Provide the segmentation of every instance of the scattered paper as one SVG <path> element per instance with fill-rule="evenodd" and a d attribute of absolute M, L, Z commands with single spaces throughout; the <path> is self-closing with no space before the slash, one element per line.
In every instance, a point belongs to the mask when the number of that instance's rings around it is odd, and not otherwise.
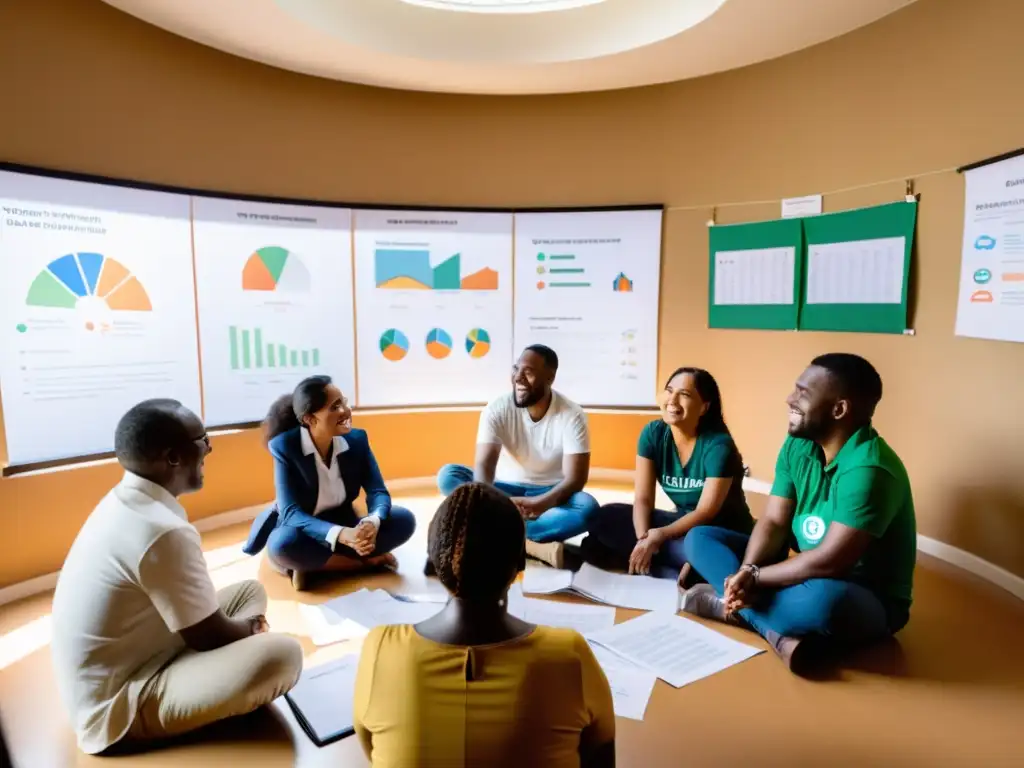
<path fill-rule="evenodd" d="M 573 572 L 569 570 L 562 570 L 542 566 L 538 567 L 527 567 L 524 573 L 522 581 L 522 592 L 528 594 L 552 594 L 571 589 L 573 582 Z"/>
<path fill-rule="evenodd" d="M 321 741 L 353 727 L 353 704 L 356 676 L 358 665 L 359 655 L 347 655 L 336 660 L 304 670 L 299 680 L 288 694 L 292 704 L 301 712 L 304 719 Z"/>
<path fill-rule="evenodd" d="M 678 611 L 680 598 L 678 587 L 675 581 L 647 576 L 610 573 L 585 563 L 573 578 L 572 590 L 595 601 L 626 608 L 663 612 L 673 614 Z"/>
<path fill-rule="evenodd" d="M 326 613 L 327 621 L 332 624 L 339 624 L 348 619 L 368 630 L 380 625 L 415 624 L 430 618 L 442 610 L 443 606 L 437 603 L 427 602 L 413 602 L 397 600 L 384 590 L 368 590 L 364 589 L 331 600 L 321 606 Z"/>
<path fill-rule="evenodd" d="M 649 670 L 674 687 L 680 687 L 718 672 L 763 652 L 759 649 L 732 640 L 694 621 L 671 614 L 652 612 L 601 631 L 590 633 L 588 639 Z"/>
<path fill-rule="evenodd" d="M 654 673 L 591 641 L 590 646 L 608 681 L 612 694 L 614 711 L 616 716 L 637 720 L 642 720 L 657 678 Z"/>
<path fill-rule="evenodd" d="M 603 606 L 584 605 L 527 598 L 522 595 L 522 590 L 515 585 L 509 592 L 508 610 L 510 614 L 530 623 L 546 626 L 573 629 L 582 634 L 599 631 L 613 626 L 615 622 L 615 608 Z"/>
<path fill-rule="evenodd" d="M 306 627 L 309 636 L 314 645 L 323 646 L 352 639 L 364 637 L 367 633 L 367 629 L 348 619 L 337 621 L 335 615 L 326 611 L 320 606 L 314 605 L 298 604 L 299 614 Z"/>
<path fill-rule="evenodd" d="M 451 596 L 445 591 L 439 592 L 413 593 L 395 594 L 397 593 L 390 593 L 393 598 L 399 601 L 417 603 L 446 604 Z"/>

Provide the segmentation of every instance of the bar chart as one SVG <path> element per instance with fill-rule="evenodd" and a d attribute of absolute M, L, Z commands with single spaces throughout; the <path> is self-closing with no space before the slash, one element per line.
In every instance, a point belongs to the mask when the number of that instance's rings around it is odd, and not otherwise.
<path fill-rule="evenodd" d="M 247 329 L 232 325 L 228 327 L 230 368 L 234 370 L 291 369 L 316 367 L 320 366 L 320 352 L 319 348 L 301 349 L 293 349 L 284 344 L 266 341 L 261 328 Z"/>

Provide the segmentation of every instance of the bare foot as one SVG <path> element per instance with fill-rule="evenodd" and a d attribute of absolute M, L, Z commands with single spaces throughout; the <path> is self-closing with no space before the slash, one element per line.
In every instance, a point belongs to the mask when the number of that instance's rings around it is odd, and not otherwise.
<path fill-rule="evenodd" d="M 365 560 L 366 564 L 372 567 L 382 567 L 391 570 L 397 570 L 398 561 L 392 553 L 384 553 L 384 554 L 368 558 Z"/>

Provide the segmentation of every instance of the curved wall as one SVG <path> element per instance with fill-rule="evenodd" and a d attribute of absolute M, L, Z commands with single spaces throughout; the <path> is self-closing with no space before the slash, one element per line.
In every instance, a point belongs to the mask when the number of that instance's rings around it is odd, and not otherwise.
<path fill-rule="evenodd" d="M 1017 409 L 1024 370 L 1024 346 L 953 337 L 962 226 L 963 182 L 956 174 L 932 175 L 916 183 L 921 197 L 912 308 L 915 337 L 707 330 L 707 220 L 714 204 L 809 194 L 895 177 L 897 182 L 825 198 L 829 211 L 901 198 L 904 175 L 953 166 L 1015 148 L 1021 140 L 1017 94 L 1024 57 L 1016 32 L 1024 25 L 1024 5 L 1013 0 L 923 0 L 867 28 L 801 53 L 738 71 L 666 86 L 575 96 L 485 98 L 394 92 L 314 79 L 253 64 L 169 35 L 92 0 L 9 0 L 0 7 L 0 68 L 3 78 L 0 159 L 29 164 L 227 191 L 368 202 L 443 205 L 590 205 L 658 201 L 677 207 L 666 216 L 661 316 L 660 368 L 664 373 L 682 362 L 709 367 L 723 386 L 728 417 L 754 477 L 770 480 L 786 422 L 783 402 L 795 377 L 814 354 L 837 349 L 863 353 L 881 369 L 887 389 L 876 424 L 905 460 L 913 478 L 921 532 L 979 555 L 1019 575 L 1024 572 L 1024 414 Z M 55 570 L 88 511 L 117 478 L 116 467 L 105 465 L 0 481 L 0 509 L 9 543 L 0 566 L 0 585 Z M 361 416 L 390 477 L 430 475 L 443 461 L 471 459 L 475 413 Z M 272 496 L 269 463 L 255 433 L 219 437 L 208 468 L 208 488 L 187 502 L 195 518 L 262 501 Z M 630 468 L 643 416 L 594 416 L 595 466 Z M 777 217 L 778 203 L 717 208 L 719 223 Z"/>

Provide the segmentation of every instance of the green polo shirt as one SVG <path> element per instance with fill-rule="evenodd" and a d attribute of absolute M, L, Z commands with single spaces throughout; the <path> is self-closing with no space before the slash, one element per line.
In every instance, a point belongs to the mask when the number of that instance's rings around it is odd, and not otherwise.
<path fill-rule="evenodd" d="M 713 521 L 713 525 L 744 533 L 750 533 L 753 527 L 753 519 L 749 511 L 742 486 L 744 471 L 741 458 L 731 436 L 724 432 L 706 432 L 697 437 L 691 456 L 684 466 L 681 462 L 670 427 L 660 419 L 647 424 L 639 437 L 637 455 L 652 461 L 659 484 L 676 507 L 677 513 L 684 515 L 696 510 L 707 478 L 731 478 L 733 482 L 719 512 Z"/>
<path fill-rule="evenodd" d="M 797 551 L 808 551 L 820 544 L 833 521 L 870 533 L 873 539 L 862 559 L 854 566 L 850 579 L 873 590 L 891 610 L 907 611 L 911 603 L 913 575 L 916 559 L 916 520 L 909 478 L 901 460 L 871 426 L 865 426 L 852 435 L 829 464 L 825 464 L 823 451 L 816 442 L 788 436 L 779 453 L 771 494 L 796 501 L 796 510 L 791 525 Z"/>

